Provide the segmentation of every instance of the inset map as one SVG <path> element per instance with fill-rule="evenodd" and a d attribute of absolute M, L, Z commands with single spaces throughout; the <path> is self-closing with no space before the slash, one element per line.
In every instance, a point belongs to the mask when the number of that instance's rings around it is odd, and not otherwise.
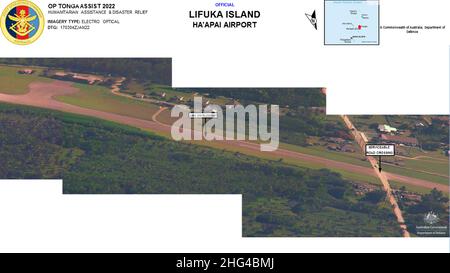
<path fill-rule="evenodd" d="M 379 45 L 379 0 L 325 0 L 325 45 Z"/>

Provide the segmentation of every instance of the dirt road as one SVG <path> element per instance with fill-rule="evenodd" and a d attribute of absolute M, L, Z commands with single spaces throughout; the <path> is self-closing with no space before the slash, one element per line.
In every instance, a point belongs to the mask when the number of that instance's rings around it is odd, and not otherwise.
<path fill-rule="evenodd" d="M 57 101 L 53 98 L 56 96 L 72 94 L 78 92 L 78 89 L 73 87 L 70 82 L 55 81 L 50 83 L 41 83 L 37 82 L 30 84 L 28 93 L 21 95 L 9 95 L 0 93 L 0 101 L 11 103 L 33 106 L 56 110 L 99 118 L 157 132 L 166 133 L 170 133 L 171 126 L 157 121 L 157 115 L 153 115 L 153 121 L 139 119 L 131 117 L 85 108 Z M 279 149 L 273 152 L 270 152 L 272 156 L 283 158 L 289 158 L 319 165 L 328 168 L 338 169 L 358 174 L 377 177 L 373 169 L 338 161 L 331 160 L 326 158 L 304 154 L 283 149 Z M 384 173 L 390 179 L 407 184 L 431 189 L 436 188 L 443 191 L 448 191 L 448 186 L 424 180 L 416 179 L 399 175 Z M 245 141 L 223 141 L 223 143 L 232 147 L 238 147 L 244 151 L 260 152 L 260 145 Z M 161 109 L 158 114 L 165 110 Z"/>
<path fill-rule="evenodd" d="M 407 229 L 403 215 L 392 192 L 392 190 L 386 173 L 378 170 L 379 166 L 376 158 L 372 157 L 367 157 L 372 167 L 373 171 L 381 182 L 386 193 L 386 197 L 391 205 L 394 213 L 401 229 L 403 237 L 411 237 Z M 359 144 L 362 151 L 365 151 L 365 145 L 368 143 L 362 135 L 362 132 L 358 131 L 351 121 L 348 116 L 343 115 L 342 118 L 347 127 L 351 132 L 358 144 Z M 410 181 L 410 178 L 407 179 Z"/>
<path fill-rule="evenodd" d="M 140 128 L 166 132 L 170 132 L 170 127 L 164 126 L 154 122 L 106 112 L 90 109 L 64 103 L 54 99 L 55 96 L 67 95 L 75 93 L 79 91 L 78 89 L 73 87 L 71 83 L 59 81 L 55 81 L 51 83 L 42 83 L 38 82 L 30 84 L 28 93 L 21 95 L 9 95 L 0 93 L 0 101 L 11 103 L 38 107 L 56 110 L 99 118 L 124 124 Z"/>

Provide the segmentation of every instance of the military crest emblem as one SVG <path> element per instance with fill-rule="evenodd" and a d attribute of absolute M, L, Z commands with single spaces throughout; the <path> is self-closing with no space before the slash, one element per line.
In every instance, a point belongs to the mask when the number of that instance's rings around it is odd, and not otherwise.
<path fill-rule="evenodd" d="M 13 2 L 6 7 L 3 12 L 0 19 L 1 28 L 4 35 L 10 42 L 20 45 L 27 45 L 32 43 L 38 39 L 42 33 L 44 28 L 44 17 L 42 12 L 39 7 L 30 1 L 24 0 L 19 0 Z"/>
<path fill-rule="evenodd" d="M 437 214 L 432 211 L 431 211 L 426 214 L 425 214 L 424 218 L 424 222 L 430 225 L 432 225 L 438 222 L 439 222 L 439 218 Z"/>

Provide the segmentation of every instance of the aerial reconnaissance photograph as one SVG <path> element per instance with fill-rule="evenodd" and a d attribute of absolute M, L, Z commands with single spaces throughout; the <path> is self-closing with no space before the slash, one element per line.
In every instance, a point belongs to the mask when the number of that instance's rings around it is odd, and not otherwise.
<path fill-rule="evenodd" d="M 242 235 L 246 237 L 387 237 L 448 236 L 449 168 L 449 116 L 400 116 L 396 115 L 336 116 L 326 114 L 326 88 L 172 88 L 172 60 L 163 58 L 121 59 L 0 58 L 0 179 L 63 179 L 64 194 L 242 194 Z M 365 148 L 369 144 L 395 145 L 395 156 L 366 156 Z"/>

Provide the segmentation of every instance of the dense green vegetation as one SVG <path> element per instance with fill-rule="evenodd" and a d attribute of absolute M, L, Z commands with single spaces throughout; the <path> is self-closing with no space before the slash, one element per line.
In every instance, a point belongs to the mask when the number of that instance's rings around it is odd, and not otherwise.
<path fill-rule="evenodd" d="M 338 174 L 325 170 L 314 170 L 290 166 L 280 162 L 270 161 L 214 149 L 171 141 L 136 129 L 90 118 L 46 110 L 0 104 L 0 178 L 64 178 L 64 193 L 129 193 L 158 193 L 162 194 L 177 193 L 243 194 L 243 235 L 248 236 L 400 236 L 399 230 L 391 211 L 384 203 L 374 203 L 356 195 L 351 185 Z"/>
<path fill-rule="evenodd" d="M 208 97 L 215 98 L 222 97 L 231 98 L 239 101 L 240 104 L 244 105 L 264 103 L 280 105 L 282 114 L 280 117 L 280 139 L 282 142 L 301 146 L 307 146 L 307 139 L 309 136 L 330 137 L 340 137 L 346 139 L 351 139 L 350 135 L 342 122 L 328 117 L 324 114 L 325 108 L 325 95 L 320 92 L 320 88 L 221 88 L 198 88 L 196 89 L 177 89 L 177 91 L 190 92 L 197 92 L 203 94 L 208 94 Z"/>
<path fill-rule="evenodd" d="M 327 116 L 323 113 L 317 113 L 317 111 L 305 108 L 301 108 L 299 109 L 290 109 L 288 113 L 280 117 L 280 139 L 282 142 L 301 146 L 306 146 L 308 136 L 329 137 L 338 137 L 349 140 L 352 139 L 341 120 L 333 120 L 333 116 Z"/>
<path fill-rule="evenodd" d="M 448 205 L 449 199 L 441 192 L 435 189 L 434 188 L 431 192 L 423 196 L 421 201 L 417 204 L 408 206 L 401 203 L 399 204 L 405 212 L 405 220 L 407 224 L 409 231 L 414 234 L 424 236 L 423 234 L 417 234 L 424 231 L 420 227 L 426 226 L 431 227 L 446 227 L 446 229 L 437 229 L 441 232 L 444 231 L 447 238 L 449 235 L 449 218 Z M 435 213 L 438 217 L 438 221 L 432 224 L 428 223 L 424 220 L 425 215 L 430 212 Z M 436 238 L 436 235 L 432 236 Z"/>
<path fill-rule="evenodd" d="M 113 113 L 125 116 L 128 116 L 141 119 L 150 120 L 152 116 L 159 108 L 157 105 L 137 100 L 133 100 L 125 97 L 115 95 L 107 88 L 103 86 L 95 85 L 80 84 L 76 83 L 73 86 L 79 89 L 79 92 L 73 94 L 55 97 L 56 100 L 69 104 L 76 105 L 85 108 L 98 110 L 100 111 Z"/>
<path fill-rule="evenodd" d="M 446 124 L 446 121 L 442 121 L 435 119 L 430 126 L 422 127 L 418 127 L 413 130 L 413 135 L 416 136 L 423 149 L 432 151 L 437 150 L 442 147 L 442 143 L 448 143 L 449 137 L 449 131 L 448 124 Z"/>
<path fill-rule="evenodd" d="M 302 146 L 307 146 L 307 139 L 309 136 L 332 137 L 340 137 L 346 139 L 352 139 L 342 121 L 330 118 L 325 115 L 325 95 L 321 93 L 319 88 L 212 88 L 199 88 L 197 89 L 159 89 L 160 93 L 164 92 L 168 95 L 173 92 L 180 97 L 189 97 L 196 92 L 203 94 L 208 94 L 208 98 L 213 100 L 224 100 L 221 104 L 231 103 L 230 99 L 238 100 L 240 104 L 244 105 L 265 103 L 276 104 L 280 105 L 282 114 L 280 117 L 280 138 L 282 142 Z M 141 91 L 149 95 L 154 95 L 157 99 L 161 99 L 159 95 L 153 91 L 156 88 L 148 86 Z M 135 83 L 128 86 L 133 86 L 132 90 L 138 90 Z M 248 115 L 246 118 L 246 124 L 248 124 Z"/>
<path fill-rule="evenodd" d="M 75 72 L 101 74 L 110 74 L 113 76 L 123 76 L 129 78 L 134 78 L 138 80 L 149 81 L 160 84 L 171 85 L 172 79 L 172 66 L 171 59 L 167 58 L 0 58 L 0 63 L 29 66 L 40 66 L 52 68 L 60 68 L 69 70 Z"/>
<path fill-rule="evenodd" d="M 191 92 L 195 91 L 204 94 L 206 93 L 213 98 L 221 96 L 238 100 L 243 104 L 248 104 L 257 102 L 260 103 L 264 103 L 280 105 L 282 107 L 288 106 L 291 107 L 324 107 L 326 103 L 325 95 L 320 92 L 320 88 L 198 88 L 194 89 L 177 89 L 178 91 Z"/>
<path fill-rule="evenodd" d="M 411 133 L 411 137 L 417 138 L 421 149 L 429 151 L 436 151 L 445 149 L 448 145 L 449 136 L 448 121 L 448 117 L 444 116 L 417 116 L 387 115 L 383 117 L 385 122 L 391 126 Z M 371 123 L 369 128 L 376 130 L 378 123 Z M 370 118 L 373 116 L 367 116 L 364 118 Z M 364 116 L 359 117 L 363 118 Z"/>
<path fill-rule="evenodd" d="M 195 89 L 177 89 L 178 91 L 191 92 L 196 92 L 207 95 L 212 98 L 222 97 L 231 98 L 239 101 L 243 105 L 263 103 L 280 105 L 283 109 L 284 114 L 280 115 L 280 140 L 285 143 L 303 146 L 307 146 L 307 139 L 309 136 L 332 137 L 340 137 L 346 139 L 350 139 L 350 135 L 341 122 L 332 121 L 321 111 L 325 111 L 326 100 L 324 95 L 319 88 L 199 88 Z"/>
<path fill-rule="evenodd" d="M 382 201 L 386 198 L 386 192 L 382 190 L 377 190 L 369 192 L 366 194 L 365 195 L 363 200 L 376 204 L 381 202 Z"/>

